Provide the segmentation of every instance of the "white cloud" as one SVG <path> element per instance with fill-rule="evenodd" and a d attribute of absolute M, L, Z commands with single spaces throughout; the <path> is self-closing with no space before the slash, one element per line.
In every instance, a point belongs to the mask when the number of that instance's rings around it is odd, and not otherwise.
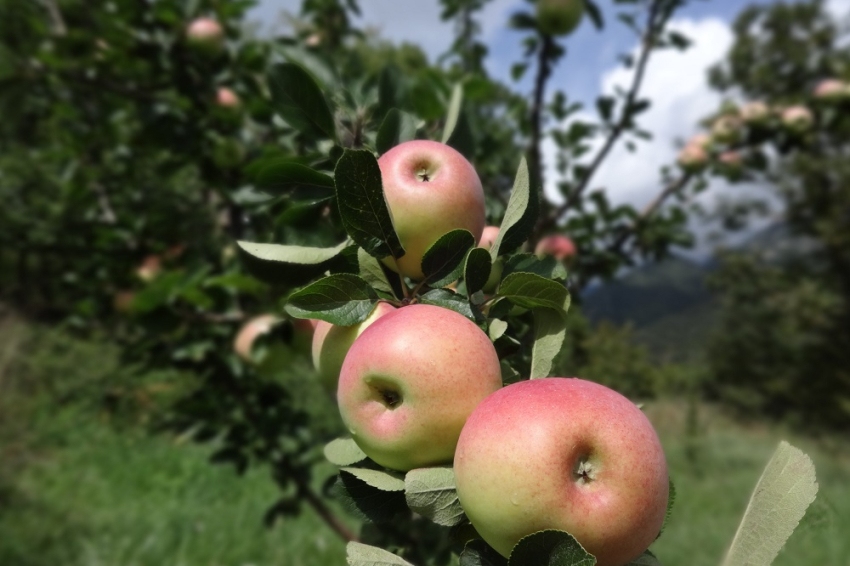
<path fill-rule="evenodd" d="M 835 18 L 842 19 L 846 19 L 850 18 L 850 0 L 828 0 L 826 4 L 826 8 Z"/>

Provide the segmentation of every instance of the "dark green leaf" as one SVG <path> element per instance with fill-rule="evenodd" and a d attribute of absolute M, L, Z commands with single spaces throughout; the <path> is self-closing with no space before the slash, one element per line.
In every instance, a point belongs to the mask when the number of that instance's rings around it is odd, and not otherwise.
<path fill-rule="evenodd" d="M 584 550 L 572 535 L 562 531 L 552 530 L 544 530 L 522 538 L 512 550 L 508 564 L 512 566 L 592 566 L 596 564 L 595 558 Z"/>
<path fill-rule="evenodd" d="M 475 137 L 472 131 L 466 111 L 461 108 L 456 125 L 451 136 L 446 143 L 450 146 L 469 159 L 471 159 L 475 151 Z"/>
<path fill-rule="evenodd" d="M 464 518 L 464 512 L 460 505 L 457 496 L 454 473 L 450 466 L 441 467 L 423 468 L 411 470 L 405 476 L 405 493 L 408 506 L 415 512 L 442 526 L 453 526 L 462 522 Z"/>
<path fill-rule="evenodd" d="M 584 0 L 587 13 L 596 28 L 601 31 L 604 27 L 604 20 L 601 11 L 597 5 L 594 0 Z"/>
<path fill-rule="evenodd" d="M 506 260 L 503 273 L 503 277 L 513 273 L 520 272 L 533 273 L 549 279 L 553 279 L 561 281 L 566 281 L 568 275 L 563 263 L 559 261 L 549 254 L 541 258 L 533 254 L 515 254 Z"/>
<path fill-rule="evenodd" d="M 489 279 L 492 266 L 492 260 L 489 251 L 483 248 L 476 247 L 470 250 L 466 257 L 463 274 L 467 289 L 467 293 L 471 295 L 478 291 L 482 290 Z"/>
<path fill-rule="evenodd" d="M 544 308 L 537 308 L 533 310 L 534 316 L 534 340 L 530 373 L 530 379 L 549 377 L 555 359 L 560 352 L 566 335 L 566 321 L 563 313 L 554 309 Z"/>
<path fill-rule="evenodd" d="M 361 248 L 357 248 L 357 256 L 359 268 L 359 275 L 370 285 L 377 291 L 386 293 L 390 295 L 395 295 L 394 290 L 388 279 L 380 261 L 370 255 Z"/>
<path fill-rule="evenodd" d="M 386 115 L 377 133 L 376 142 L 376 148 L 379 154 L 385 153 L 395 146 L 401 143 L 415 139 L 417 127 L 417 121 L 415 117 L 403 111 L 393 108 Z"/>
<path fill-rule="evenodd" d="M 301 67 L 293 63 L 283 63 L 274 66 L 269 73 L 268 81 L 274 107 L 277 112 L 285 121 L 298 130 L 306 133 L 323 134 L 332 139 L 336 139 L 334 117 L 322 92 L 312 77 Z"/>
<path fill-rule="evenodd" d="M 506 254 L 520 246 L 529 236 L 537 220 L 539 209 L 539 199 L 537 191 L 531 189 L 527 162 L 523 156 L 519 166 L 511 194 L 500 229 L 499 234 L 490 251 L 494 260 L 501 254 Z"/>
<path fill-rule="evenodd" d="M 481 539 L 476 539 L 467 543 L 463 551 L 460 556 L 460 566 L 507 566 L 508 561 Z"/>
<path fill-rule="evenodd" d="M 339 471 L 349 473 L 370 486 L 382 490 L 380 491 L 397 492 L 405 490 L 405 480 L 401 475 L 394 472 L 366 468 L 344 467 Z"/>
<path fill-rule="evenodd" d="M 475 238 L 468 230 L 458 229 L 449 232 L 440 237 L 423 255 L 421 266 L 426 279 L 431 286 L 442 286 L 459 279 L 462 273 L 464 258 L 469 250 L 475 245 Z"/>
<path fill-rule="evenodd" d="M 658 535 L 660 537 L 669 522 L 672 512 L 675 501 L 676 496 L 676 492 L 675 487 L 671 478 L 669 480 L 669 491 L 667 507 L 664 520 L 660 531 Z"/>
<path fill-rule="evenodd" d="M 383 192 L 380 168 L 373 154 L 366 150 L 352 150 L 346 149 L 337 163 L 335 173 L 336 195 L 343 226 L 352 239 L 371 255 L 379 259 L 389 256 L 400 257 L 405 254 L 396 234 Z"/>
<path fill-rule="evenodd" d="M 365 320 L 371 312 L 374 304 L 379 298 L 372 287 L 360 277 L 352 274 L 335 274 L 324 278 L 290 295 L 285 308 L 286 312 L 296 318 L 306 318 L 323 320 L 337 325 L 350 326 Z"/>
<path fill-rule="evenodd" d="M 513 273 L 503 279 L 498 290 L 498 296 L 507 298 L 513 303 L 519 306 L 530 309 L 541 307 L 555 309 L 564 316 L 570 305 L 570 296 L 565 286 L 555 281 L 530 273 Z"/>
<path fill-rule="evenodd" d="M 332 248 L 319 248 L 246 242 L 240 241 L 237 244 L 241 259 L 247 271 L 260 280 L 275 284 L 287 284 L 296 285 L 305 283 L 320 275 L 333 266 L 341 265 L 347 262 L 344 252 L 348 248 L 355 248 L 346 242 Z"/>
<path fill-rule="evenodd" d="M 473 321 L 477 322 L 480 317 L 478 310 L 474 311 L 465 297 L 454 292 L 448 289 L 434 289 L 424 294 L 419 297 L 420 302 L 424 304 L 429 304 L 444 307 L 459 313 Z"/>
<path fill-rule="evenodd" d="M 316 198 L 323 199 L 332 197 L 334 193 L 334 182 L 332 177 L 314 170 L 302 164 L 289 160 L 278 160 L 264 165 L 255 176 L 255 181 L 257 188 L 270 194 L 277 195 L 299 191 L 295 197 L 300 200 L 304 199 L 315 200 Z"/>
<path fill-rule="evenodd" d="M 409 514 L 403 491 L 383 491 L 370 485 L 347 472 L 341 470 L 332 492 L 338 497 L 346 508 L 361 518 L 376 523 L 389 523 Z"/>

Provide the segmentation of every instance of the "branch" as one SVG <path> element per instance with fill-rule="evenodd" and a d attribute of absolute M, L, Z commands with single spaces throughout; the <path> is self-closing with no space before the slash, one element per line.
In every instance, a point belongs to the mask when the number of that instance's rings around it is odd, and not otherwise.
<path fill-rule="evenodd" d="M 51 21 L 52 29 L 53 34 L 57 36 L 63 36 L 67 34 L 67 27 L 61 12 L 55 0 L 42 0 L 43 5 L 47 11 Z"/>
<path fill-rule="evenodd" d="M 620 118 L 610 131 L 608 137 L 588 168 L 586 173 L 573 190 L 565 202 L 539 224 L 535 231 L 535 238 L 555 225 L 560 217 L 571 208 L 576 205 L 598 169 L 631 120 L 631 109 L 640 91 L 648 62 L 654 46 L 659 8 L 662 0 L 654 0 L 650 6 L 647 21 L 647 26 L 642 41 L 641 51 L 628 93 L 627 93 Z"/>
<path fill-rule="evenodd" d="M 297 487 L 298 494 L 303 497 L 325 523 L 346 542 L 359 541 L 359 539 L 331 510 L 313 490 L 305 480 L 296 474 L 293 477 Z"/>
<path fill-rule="evenodd" d="M 542 112 L 544 100 L 546 82 L 551 74 L 551 65 L 549 59 L 554 44 L 551 36 L 542 34 L 542 44 L 538 53 L 538 67 L 533 97 L 533 103 L 530 114 L 531 130 L 531 135 L 529 151 L 529 161 L 531 178 L 542 187 L 543 181 L 542 161 L 540 147 L 542 136 Z"/>

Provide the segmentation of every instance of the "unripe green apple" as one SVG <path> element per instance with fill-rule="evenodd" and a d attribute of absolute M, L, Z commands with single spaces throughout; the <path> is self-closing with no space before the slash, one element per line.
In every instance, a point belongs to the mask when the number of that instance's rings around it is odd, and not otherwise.
<path fill-rule="evenodd" d="M 502 386 L 499 360 L 493 345 L 485 333 L 471 321 L 456 312 L 432 305 L 414 304 L 389 313 L 373 324 L 354 342 L 345 359 L 340 376 L 337 398 L 342 419 L 357 444 L 369 457 L 382 466 L 402 471 L 452 462 L 459 434 L 467 418 L 480 401 Z"/>
<path fill-rule="evenodd" d="M 648 419 L 635 404 L 611 389 L 592 382 L 574 378 L 544 378 L 510 384 L 482 401 L 467 421 L 459 438 L 454 463 L 458 498 L 472 524 L 485 541 L 506 558 L 520 538 L 548 528 L 567 531 L 597 559 L 598 566 L 623 566 L 641 554 L 658 536 L 666 513 L 669 483 L 667 465 L 659 439 Z"/>
<path fill-rule="evenodd" d="M 325 321 L 318 321 L 313 335 L 312 348 L 312 359 L 322 384 L 328 391 L 335 394 L 340 373 L 343 362 L 351 346 L 364 330 L 380 318 L 395 309 L 391 304 L 384 302 L 379 302 L 368 317 L 360 323 L 352 326 L 342 326 L 334 325 Z"/>
<path fill-rule="evenodd" d="M 548 35 L 559 36 L 570 34 L 579 24 L 585 11 L 585 0 L 537 0 L 537 17 L 538 27 L 541 32 Z"/>
<path fill-rule="evenodd" d="M 224 31 L 220 23 L 214 19 L 207 17 L 203 17 L 193 20 L 186 29 L 186 36 L 189 44 L 200 51 L 210 54 L 216 54 L 222 50 L 224 43 Z"/>
<path fill-rule="evenodd" d="M 428 248 L 447 232 L 457 229 L 468 230 L 478 242 L 485 224 L 484 194 L 481 182 L 474 168 L 464 156 L 448 145 L 428 140 L 415 140 L 399 144 L 382 155 L 378 161 L 382 176 L 383 190 L 396 232 L 406 253 L 396 261 L 388 257 L 383 261 L 389 268 L 413 279 L 422 279 L 421 260 Z"/>

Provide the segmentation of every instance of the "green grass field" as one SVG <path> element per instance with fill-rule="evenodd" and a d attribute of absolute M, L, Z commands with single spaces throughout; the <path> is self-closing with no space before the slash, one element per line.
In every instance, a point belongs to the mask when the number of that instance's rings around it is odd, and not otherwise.
<path fill-rule="evenodd" d="M 257 468 L 240 477 L 230 468 L 207 463 L 212 447 L 180 442 L 172 436 L 150 434 L 141 426 L 110 421 L 89 403 L 56 404 L 42 399 L 15 398 L 4 393 L 0 379 L 0 566 L 296 566 L 345 564 L 343 543 L 307 507 L 298 518 L 283 520 L 270 529 L 263 526 L 262 515 L 278 494 L 265 469 Z M 688 418 L 687 403 L 673 400 L 648 404 L 645 409 L 661 433 L 678 495 L 670 525 L 653 549 L 665 566 L 717 565 L 747 503 L 752 488 L 780 438 L 785 438 L 809 453 L 816 463 L 820 488 L 818 498 L 776 564 L 784 565 L 848 566 L 850 560 L 850 457 L 845 440 L 802 438 L 780 428 L 757 423 L 738 424 L 710 407 L 700 406 L 695 418 Z M 319 475 L 331 475 L 330 466 Z"/>

